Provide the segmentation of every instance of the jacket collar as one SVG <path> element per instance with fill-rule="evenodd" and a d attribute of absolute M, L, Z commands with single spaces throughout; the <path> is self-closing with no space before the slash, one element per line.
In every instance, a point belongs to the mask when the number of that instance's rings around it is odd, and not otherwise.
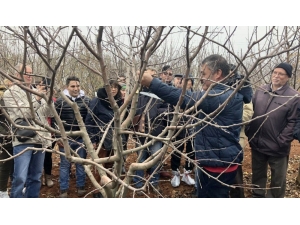
<path fill-rule="evenodd" d="M 66 89 L 64 89 L 63 93 L 71 99 L 75 101 L 76 98 L 78 98 L 85 96 L 84 95 L 84 91 L 82 90 L 80 90 L 79 95 L 75 98 L 76 97 L 73 97 L 70 95 L 68 90 Z"/>
<path fill-rule="evenodd" d="M 275 91 L 272 90 L 272 85 L 271 83 L 267 85 L 268 89 L 267 87 L 268 92 L 272 92 L 278 95 L 282 95 L 289 87 L 289 83 L 287 81 L 287 83 Z"/>

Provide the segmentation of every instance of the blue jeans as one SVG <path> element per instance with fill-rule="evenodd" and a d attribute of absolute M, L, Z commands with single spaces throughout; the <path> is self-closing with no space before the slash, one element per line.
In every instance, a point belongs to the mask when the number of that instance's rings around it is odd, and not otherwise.
<path fill-rule="evenodd" d="M 70 175 L 71 163 L 65 158 L 66 157 L 61 155 L 60 158 L 60 175 L 59 179 L 60 185 L 60 190 L 67 190 L 69 187 L 69 179 Z M 86 151 L 81 145 L 83 142 L 82 138 L 75 140 L 70 140 L 69 142 L 70 148 L 76 152 L 80 157 L 85 159 L 87 155 Z M 76 184 L 77 188 L 81 187 L 80 188 L 85 186 L 85 180 L 86 176 L 83 165 L 79 164 L 75 164 L 76 168 Z M 60 152 L 64 152 L 64 148 L 60 148 Z"/>
<path fill-rule="evenodd" d="M 41 185 L 41 179 L 43 168 L 45 153 L 41 151 L 35 151 L 29 150 L 14 159 L 14 168 L 13 179 L 10 197 L 13 198 L 20 198 L 24 197 L 29 198 L 38 198 L 39 196 Z M 13 148 L 13 154 L 15 155 L 19 153 L 23 150 L 28 147 L 33 147 L 40 148 L 43 146 L 36 144 L 21 144 Z M 22 190 L 24 186 L 26 182 L 26 191 L 23 197 Z"/>
<path fill-rule="evenodd" d="M 226 184 L 231 185 L 234 183 L 237 170 L 228 173 L 224 173 L 216 180 L 210 177 L 204 173 L 201 169 L 197 168 L 196 178 L 197 186 L 196 184 L 197 190 L 197 197 L 200 198 L 229 198 L 229 196 L 230 188 L 220 183 L 219 181 L 221 181 Z M 219 173 L 215 173 L 205 170 L 208 174 L 214 177 L 216 177 L 220 175 Z"/>
<path fill-rule="evenodd" d="M 143 162 L 151 155 L 155 154 L 162 146 L 162 142 L 155 142 L 153 145 L 149 146 L 149 151 L 148 149 L 144 149 L 140 151 L 141 156 L 138 162 L 138 163 L 142 163 Z M 143 186 L 143 182 L 144 183 L 142 178 L 144 178 L 144 170 L 138 170 L 136 171 L 136 175 L 133 179 L 134 184 L 135 182 L 135 186 L 136 188 L 140 188 Z M 154 186 L 156 186 L 158 185 L 159 177 L 159 171 L 157 171 L 152 177 L 150 181 Z M 156 164 L 156 165 L 150 168 L 150 173 L 151 175 L 156 168 L 157 168 L 158 164 Z"/>

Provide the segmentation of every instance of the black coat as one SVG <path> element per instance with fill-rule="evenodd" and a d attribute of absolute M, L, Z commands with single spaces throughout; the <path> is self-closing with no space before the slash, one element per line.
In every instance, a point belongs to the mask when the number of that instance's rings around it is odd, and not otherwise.
<path fill-rule="evenodd" d="M 61 98 L 58 98 L 54 104 L 57 112 L 61 119 L 63 123 L 64 127 L 66 131 L 76 131 L 80 130 L 78 123 L 75 117 L 74 111 L 70 105 L 60 97 Z M 88 107 L 90 100 L 88 97 L 84 96 L 75 99 L 75 101 L 79 108 L 80 113 L 82 117 L 83 121 L 85 121 L 86 116 L 88 112 Z M 72 101 L 73 101 L 70 96 L 66 96 Z"/>
<path fill-rule="evenodd" d="M 90 111 L 87 115 L 85 122 L 86 128 L 92 143 L 98 143 L 101 139 L 105 129 L 109 123 L 114 117 L 114 113 L 109 101 L 105 88 L 100 88 L 97 92 L 97 96 L 91 100 L 89 105 Z M 110 150 L 112 143 L 112 129 L 111 129 L 106 137 L 104 145 L 105 149 Z M 119 106 L 121 106 L 123 102 L 120 91 L 114 98 Z M 112 128 L 114 124 L 112 122 Z"/>

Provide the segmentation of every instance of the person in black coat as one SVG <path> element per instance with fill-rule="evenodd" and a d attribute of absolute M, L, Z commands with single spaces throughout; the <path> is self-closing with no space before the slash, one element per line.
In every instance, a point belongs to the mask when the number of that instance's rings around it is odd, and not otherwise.
<path fill-rule="evenodd" d="M 90 102 L 89 107 L 90 110 L 86 118 L 85 123 L 88 134 L 95 149 L 97 149 L 106 129 L 109 129 L 104 139 L 103 145 L 101 147 L 98 155 L 100 159 L 101 158 L 107 157 L 113 154 L 113 133 L 114 123 L 111 124 L 109 128 L 108 127 L 110 123 L 114 118 L 114 112 L 109 101 L 107 93 L 104 87 L 97 89 L 97 96 L 93 98 Z M 110 80 L 109 82 L 111 90 L 111 93 L 119 107 L 123 104 L 123 100 L 121 90 L 121 85 L 115 80 Z M 113 163 L 105 163 L 104 166 L 106 168 L 112 168 Z M 99 193 L 95 193 L 92 195 L 96 198 L 102 197 L 100 192 Z M 97 179 L 101 179 L 96 172 Z"/>
<path fill-rule="evenodd" d="M 95 149 L 97 149 L 98 144 L 101 140 L 106 129 L 109 124 L 114 117 L 114 113 L 109 101 L 108 96 L 104 87 L 97 89 L 97 96 L 92 99 L 89 105 L 90 110 L 86 118 L 85 123 L 87 131 Z M 113 147 L 112 142 L 113 134 L 113 130 L 114 124 L 112 123 L 104 140 L 103 145 L 99 153 L 99 157 L 106 157 L 110 155 Z M 110 80 L 111 92 L 119 107 L 123 104 L 123 101 L 121 91 L 121 87 L 116 80 Z"/>
<path fill-rule="evenodd" d="M 80 113 L 84 122 L 88 111 L 88 107 L 90 99 L 84 95 L 84 92 L 80 88 L 80 82 L 78 77 L 72 76 L 67 78 L 66 83 L 66 90 L 64 90 L 64 94 L 73 102 L 74 102 L 78 105 Z M 74 111 L 70 105 L 60 97 L 56 100 L 55 105 L 56 110 L 60 118 L 63 123 L 65 131 L 79 131 L 80 128 L 76 119 Z M 67 192 L 69 188 L 69 176 L 71 164 L 65 157 L 66 156 L 60 155 L 60 176 L 59 180 L 60 186 L 60 197 L 63 198 L 67 197 Z M 85 195 L 85 178 L 86 176 L 83 165 L 79 164 L 75 164 L 76 166 L 76 183 L 78 196 L 81 197 Z M 82 146 L 83 140 L 81 136 L 73 136 L 69 138 L 69 144 L 71 149 L 76 150 L 77 154 L 82 158 L 86 158 L 87 154 L 86 150 Z M 64 147 L 61 141 L 57 141 L 61 152 L 64 152 Z"/>

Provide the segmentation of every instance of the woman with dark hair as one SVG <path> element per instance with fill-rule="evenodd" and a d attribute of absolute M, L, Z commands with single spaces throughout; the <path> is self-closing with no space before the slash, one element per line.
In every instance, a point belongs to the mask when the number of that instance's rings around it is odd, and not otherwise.
<path fill-rule="evenodd" d="M 108 98 L 108 96 L 104 87 L 98 89 L 97 93 L 97 97 L 93 98 L 90 103 L 89 106 L 90 111 L 87 116 L 85 122 L 87 131 L 95 149 L 96 149 L 98 144 L 101 140 L 105 130 L 111 121 L 114 117 L 114 113 Z M 99 153 L 99 157 L 105 157 L 110 155 L 112 148 L 112 139 L 113 131 L 112 133 L 113 122 L 106 136 L 102 147 Z M 116 80 L 110 80 L 109 82 L 111 89 L 111 93 L 114 98 L 119 106 L 121 106 L 123 102 L 121 91 L 121 87 Z"/>
<path fill-rule="evenodd" d="M 95 149 L 97 149 L 98 145 L 101 140 L 103 136 L 105 131 L 114 117 L 114 113 L 111 105 L 109 101 L 107 93 L 104 87 L 97 89 L 97 97 L 95 97 L 90 101 L 89 106 L 90 111 L 89 111 L 85 121 L 86 128 L 92 143 Z M 114 122 L 110 126 L 98 155 L 100 159 L 101 158 L 107 157 L 113 154 L 113 132 Z M 109 82 L 111 90 L 111 93 L 118 105 L 121 106 L 123 102 L 121 91 L 121 87 L 116 80 L 110 80 Z M 111 168 L 113 165 L 113 163 L 106 163 L 102 164 L 107 168 Z M 93 197 L 101 197 L 99 193 L 95 193 Z"/>

